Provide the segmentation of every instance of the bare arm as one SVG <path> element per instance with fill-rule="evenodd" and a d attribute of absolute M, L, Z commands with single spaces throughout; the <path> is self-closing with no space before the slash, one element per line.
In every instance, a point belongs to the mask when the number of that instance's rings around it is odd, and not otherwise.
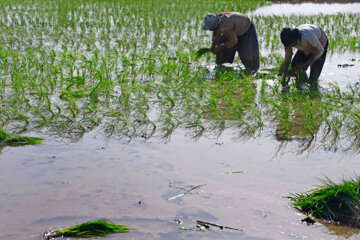
<path fill-rule="evenodd" d="M 215 29 L 213 32 L 212 40 L 213 44 L 218 44 L 220 41 L 222 33 L 219 29 Z"/>
<path fill-rule="evenodd" d="M 292 47 L 290 46 L 285 49 L 285 55 L 283 67 L 283 75 L 287 76 L 288 74 L 288 68 L 291 61 L 292 56 L 293 54 Z"/>
<path fill-rule="evenodd" d="M 220 31 L 216 29 L 216 30 L 213 31 L 212 42 L 211 49 L 213 53 L 215 51 L 216 47 L 220 41 L 221 37 L 221 33 L 222 35 L 221 31 Z"/>

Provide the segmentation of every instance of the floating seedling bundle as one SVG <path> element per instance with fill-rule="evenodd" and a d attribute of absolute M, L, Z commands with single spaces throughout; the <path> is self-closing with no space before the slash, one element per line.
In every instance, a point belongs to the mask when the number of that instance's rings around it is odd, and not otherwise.
<path fill-rule="evenodd" d="M 86 222 L 69 228 L 64 228 L 59 230 L 53 231 L 44 232 L 43 237 L 46 239 L 50 239 L 60 237 L 84 238 L 91 238 L 105 236 L 109 234 L 120 233 L 125 233 L 131 231 L 128 227 L 124 225 L 117 225 L 110 221 L 111 220 L 103 219 L 102 220 Z"/>
<path fill-rule="evenodd" d="M 359 220 L 360 214 L 360 178 L 358 177 L 353 179 L 346 179 L 341 183 L 337 184 L 328 179 L 322 180 L 323 185 L 311 191 L 304 193 L 299 193 L 293 194 L 289 197 L 295 209 L 313 218 L 329 221 L 335 224 L 347 225 L 353 227 L 360 228 L 360 224 Z"/>
<path fill-rule="evenodd" d="M 42 138 L 32 137 L 23 136 L 13 135 L 9 133 L 8 133 L 2 129 L 0 129 L 0 146 L 15 146 L 30 145 L 37 144 L 41 143 L 43 139 Z"/>

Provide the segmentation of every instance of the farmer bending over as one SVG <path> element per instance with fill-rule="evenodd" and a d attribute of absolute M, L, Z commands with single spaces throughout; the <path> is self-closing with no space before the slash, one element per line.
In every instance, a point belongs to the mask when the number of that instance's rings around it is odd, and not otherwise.
<path fill-rule="evenodd" d="M 255 72 L 259 69 L 259 49 L 256 31 L 254 25 L 247 16 L 237 12 L 224 12 L 226 13 L 214 14 L 210 13 L 205 16 L 205 24 L 202 30 L 209 30 L 213 31 L 211 51 L 216 54 L 216 64 L 233 63 L 236 51 L 238 52 L 240 58 L 246 69 Z"/>
<path fill-rule="evenodd" d="M 291 62 L 291 68 L 292 70 L 291 75 L 299 76 L 299 71 L 306 71 L 310 65 L 310 75 L 309 80 L 312 85 L 319 77 L 323 67 L 326 57 L 327 50 L 328 46 L 328 38 L 324 31 L 320 27 L 310 24 L 304 24 L 294 28 L 283 28 L 281 35 L 281 41 L 285 48 L 285 58 L 282 73 L 285 77 L 289 76 L 288 67 Z M 295 55 L 292 60 L 291 59 L 293 54 L 292 47 L 294 47 L 298 49 Z"/>

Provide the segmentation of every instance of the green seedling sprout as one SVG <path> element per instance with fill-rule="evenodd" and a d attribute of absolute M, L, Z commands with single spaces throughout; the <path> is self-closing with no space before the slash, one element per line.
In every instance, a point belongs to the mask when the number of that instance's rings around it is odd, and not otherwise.
<path fill-rule="evenodd" d="M 201 58 L 204 54 L 211 52 L 211 49 L 209 48 L 200 48 L 195 54 L 195 60 L 197 60 Z"/>

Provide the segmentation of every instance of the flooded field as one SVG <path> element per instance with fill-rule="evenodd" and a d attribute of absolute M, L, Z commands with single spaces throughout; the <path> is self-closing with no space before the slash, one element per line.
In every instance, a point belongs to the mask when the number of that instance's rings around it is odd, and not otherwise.
<path fill-rule="evenodd" d="M 131 228 L 129 233 L 115 234 L 102 239 L 355 239 L 360 237 L 359 230 L 318 222 L 310 226 L 300 220 L 306 217 L 292 208 L 286 195 L 311 189 L 327 176 L 334 181 L 359 174 L 360 100 L 360 11 L 357 3 L 339 5 L 334 13 L 332 6 L 321 5 L 322 14 L 305 12 L 281 16 L 276 11 L 281 8 L 276 4 L 261 7 L 265 2 L 202 1 L 184 6 L 183 1 L 75 1 L 67 0 L 50 2 L 34 1 L 0 2 L 0 120 L 2 128 L 11 133 L 44 138 L 43 144 L 23 147 L 0 146 L 0 240 L 41 240 L 43 232 L 89 221 L 107 218 Z M 221 68 L 215 67 L 214 57 L 209 54 L 197 61 L 194 56 L 197 49 L 211 45 L 211 34 L 201 30 L 205 13 L 223 11 L 248 12 L 257 29 L 261 50 L 261 66 L 258 75 L 245 75 L 239 61 Z M 288 88 L 283 88 L 276 73 L 283 57 L 279 34 L 282 27 L 299 25 L 306 22 L 317 24 L 325 30 L 330 40 L 329 51 L 318 87 L 298 86 L 293 81 Z M 207 228 L 201 222 L 214 224 Z"/>

